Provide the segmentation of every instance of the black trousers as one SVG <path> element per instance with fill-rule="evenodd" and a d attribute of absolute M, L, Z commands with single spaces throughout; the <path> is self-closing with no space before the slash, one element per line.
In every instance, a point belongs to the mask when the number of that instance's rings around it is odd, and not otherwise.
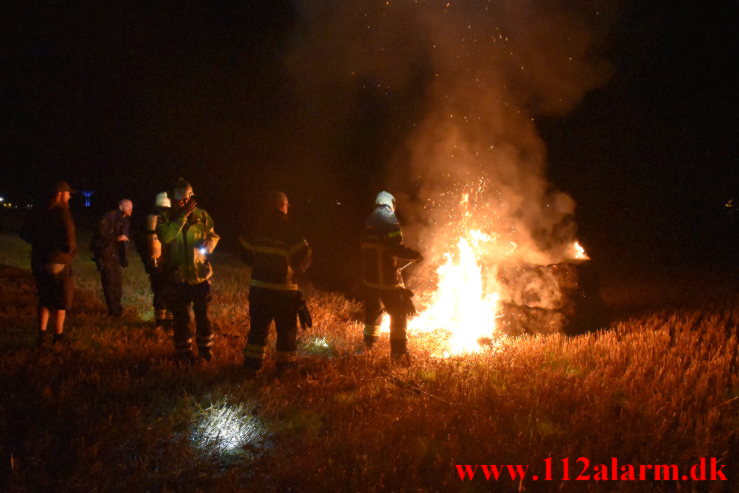
<path fill-rule="evenodd" d="M 121 315 L 123 310 L 121 305 L 122 293 L 122 268 L 120 262 L 116 256 L 112 258 L 98 261 L 98 267 L 100 271 L 102 287 L 109 315 Z"/>
<path fill-rule="evenodd" d="M 153 306 L 157 325 L 165 322 L 168 317 L 168 312 L 165 300 L 165 293 L 166 281 L 164 273 L 161 269 L 152 269 L 149 273 L 150 284 L 153 295 Z"/>
<path fill-rule="evenodd" d="M 207 313 L 208 307 L 211 297 L 209 280 L 201 283 L 192 285 L 187 283 L 169 283 L 165 285 L 165 302 L 173 314 L 174 338 L 175 351 L 179 354 L 185 354 L 191 352 L 192 340 L 192 332 L 190 326 L 189 308 L 192 306 L 195 318 L 197 346 L 201 352 L 210 351 L 213 345 L 214 335 Z"/>
<path fill-rule="evenodd" d="M 367 288 L 364 299 L 365 315 L 364 338 L 366 343 L 371 346 L 378 337 L 383 313 L 386 310 L 390 317 L 390 331 L 391 349 L 393 353 L 402 353 L 406 351 L 407 330 L 407 316 L 401 291 L 397 289 L 375 289 Z"/>
<path fill-rule="evenodd" d="M 300 301 L 300 293 L 296 291 L 283 291 L 251 287 L 249 296 L 250 328 L 245 349 L 245 363 L 256 368 L 260 367 L 264 358 L 266 343 L 270 324 L 274 319 L 276 328 L 277 337 L 275 358 L 278 366 L 291 364 L 295 361 L 297 348 L 297 313 Z"/>

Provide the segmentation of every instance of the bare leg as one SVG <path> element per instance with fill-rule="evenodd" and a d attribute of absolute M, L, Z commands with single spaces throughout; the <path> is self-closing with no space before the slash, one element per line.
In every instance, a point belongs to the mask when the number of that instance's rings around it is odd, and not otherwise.
<path fill-rule="evenodd" d="M 66 313 L 66 310 L 55 310 L 56 317 L 55 318 L 55 334 L 62 334 L 64 329 L 64 325 Z"/>
<path fill-rule="evenodd" d="M 38 317 L 38 325 L 37 327 L 39 331 L 46 331 L 50 315 L 50 311 L 47 307 L 39 306 L 37 311 Z"/>

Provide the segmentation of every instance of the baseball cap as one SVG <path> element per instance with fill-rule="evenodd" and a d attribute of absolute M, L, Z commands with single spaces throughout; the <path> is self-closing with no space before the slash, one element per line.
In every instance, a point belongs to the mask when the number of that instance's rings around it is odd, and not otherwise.
<path fill-rule="evenodd" d="M 72 189 L 71 186 L 65 181 L 61 180 L 56 183 L 54 190 L 55 193 L 64 192 L 76 193 L 76 190 Z"/>

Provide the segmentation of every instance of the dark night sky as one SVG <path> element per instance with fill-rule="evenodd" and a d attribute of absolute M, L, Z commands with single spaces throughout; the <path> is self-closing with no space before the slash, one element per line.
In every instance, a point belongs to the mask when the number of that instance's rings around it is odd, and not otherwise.
<path fill-rule="evenodd" d="M 77 187 L 98 190 L 101 196 L 125 195 L 145 201 L 180 175 L 192 181 L 202 201 L 227 232 L 238 228 L 231 219 L 253 203 L 253 197 L 265 188 L 279 186 L 289 193 L 309 238 L 320 244 L 326 234 L 354 226 L 366 209 L 366 202 L 382 183 L 381 163 L 398 137 L 387 130 L 389 121 L 404 116 L 367 95 L 362 130 L 346 129 L 351 162 L 325 162 L 304 130 L 314 123 L 289 116 L 297 103 L 283 61 L 292 33 L 301 27 L 296 5 L 286 0 L 245 2 L 204 2 L 196 6 L 144 3 L 136 7 L 110 2 L 42 3 L 34 7 L 24 1 L 4 6 L 2 101 L 4 118 L 1 195 L 28 194 L 46 177 L 64 177 Z M 586 243 L 606 257 L 631 248 L 638 256 L 659 248 L 682 252 L 704 245 L 699 255 L 714 256 L 716 239 L 736 231 L 736 221 L 727 225 L 723 203 L 739 194 L 736 167 L 736 76 L 730 76 L 736 57 L 737 2 L 730 0 L 707 2 L 625 1 L 601 51 L 614 65 L 613 76 L 604 87 L 592 91 L 570 116 L 538 120 L 539 130 L 549 149 L 549 178 L 576 199 L 581 234 Z"/>

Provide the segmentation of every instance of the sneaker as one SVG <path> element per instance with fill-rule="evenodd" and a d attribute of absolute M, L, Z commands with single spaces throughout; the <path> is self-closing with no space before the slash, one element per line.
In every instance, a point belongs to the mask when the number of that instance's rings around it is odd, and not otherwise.
<path fill-rule="evenodd" d="M 60 334 L 55 333 L 53 336 L 52 343 L 54 346 L 58 345 L 60 346 L 64 344 L 66 339 L 64 333 L 60 333 Z"/>
<path fill-rule="evenodd" d="M 212 350 L 208 349 L 204 349 L 199 351 L 199 358 L 205 361 L 205 362 L 209 362 L 212 361 L 213 357 Z"/>
<path fill-rule="evenodd" d="M 41 331 L 39 330 L 37 335 L 36 346 L 39 349 L 43 349 L 46 345 L 46 331 Z"/>

